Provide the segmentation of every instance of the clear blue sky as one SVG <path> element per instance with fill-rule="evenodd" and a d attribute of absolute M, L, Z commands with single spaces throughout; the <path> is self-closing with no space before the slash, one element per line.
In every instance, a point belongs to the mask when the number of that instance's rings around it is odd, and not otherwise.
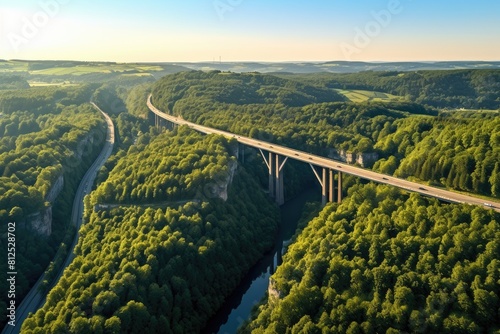
<path fill-rule="evenodd" d="M 20 1 L 0 0 L 0 59 L 53 59 L 104 60 L 124 62 L 145 61 L 210 61 L 222 57 L 222 61 L 313 61 L 336 60 L 391 61 L 434 60 L 500 60 L 500 1 L 487 0 L 383 0 L 310 0 L 306 1 L 288 0 L 148 0 L 138 1 L 120 0 L 26 0 Z"/>

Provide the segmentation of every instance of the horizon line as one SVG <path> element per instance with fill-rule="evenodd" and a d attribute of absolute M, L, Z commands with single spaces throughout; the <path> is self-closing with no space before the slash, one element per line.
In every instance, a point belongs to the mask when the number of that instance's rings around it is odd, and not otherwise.
<path fill-rule="evenodd" d="M 333 63 L 367 63 L 372 64 L 403 63 L 421 63 L 425 64 L 442 63 L 458 63 L 462 62 L 477 63 L 500 63 L 500 59 L 496 60 L 427 60 L 347 60 L 284 60 L 280 61 L 258 60 L 230 60 L 226 61 L 212 60 L 186 61 L 187 60 L 171 61 L 128 61 L 96 60 L 59 59 L 21 59 L 17 58 L 7 59 L 0 58 L 0 61 L 7 62 L 11 61 L 28 62 L 70 62 L 93 63 L 104 63 L 127 64 L 200 64 L 205 63 L 220 64 L 243 63 L 260 63 L 269 64 L 292 63 L 308 63 L 312 64 Z"/>

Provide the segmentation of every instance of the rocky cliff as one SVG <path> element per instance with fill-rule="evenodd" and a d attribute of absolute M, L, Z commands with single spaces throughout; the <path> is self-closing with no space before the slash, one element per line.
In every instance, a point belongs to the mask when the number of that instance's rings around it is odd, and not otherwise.
<path fill-rule="evenodd" d="M 269 300 L 272 304 L 273 303 L 282 298 L 283 298 L 283 293 L 276 288 L 274 280 L 271 278 L 270 277 L 268 288 L 268 292 Z"/>
<path fill-rule="evenodd" d="M 64 185 L 64 179 L 63 175 L 60 175 L 52 187 L 48 192 L 46 196 L 45 201 L 49 203 L 49 206 L 45 208 L 40 211 L 30 215 L 26 217 L 27 225 L 37 233 L 43 236 L 47 237 L 51 235 L 52 231 L 52 205 L 55 200 L 62 190 Z"/>
<path fill-rule="evenodd" d="M 216 193 L 218 197 L 225 201 L 227 201 L 228 197 L 228 187 L 232 182 L 234 175 L 238 165 L 236 162 L 232 161 L 229 164 L 229 171 L 228 175 L 224 175 L 221 179 L 220 182 L 214 182 L 215 188 Z"/>
<path fill-rule="evenodd" d="M 366 153 L 355 153 L 349 152 L 342 150 L 338 151 L 335 149 L 330 149 L 328 156 L 329 158 L 342 161 L 347 163 L 352 164 L 356 163 L 363 167 L 367 167 L 372 165 L 373 163 L 377 161 L 379 157 L 378 153 L 374 152 Z"/>
<path fill-rule="evenodd" d="M 46 196 L 45 201 L 52 203 L 53 203 L 59 194 L 62 190 L 64 186 L 64 176 L 61 174 L 57 179 L 52 187 L 48 192 Z"/>
<path fill-rule="evenodd" d="M 28 216 L 27 219 L 28 224 L 34 231 L 40 235 L 47 237 L 51 235 L 52 231 L 52 206 L 50 206 L 34 214 Z"/>

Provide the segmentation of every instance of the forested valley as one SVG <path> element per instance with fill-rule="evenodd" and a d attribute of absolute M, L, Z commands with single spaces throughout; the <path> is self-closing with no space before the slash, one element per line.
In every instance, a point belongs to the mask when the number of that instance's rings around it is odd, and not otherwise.
<path fill-rule="evenodd" d="M 7 232 L 7 222 L 15 222 L 17 229 L 17 291 L 18 301 L 22 299 L 32 285 L 49 264 L 63 241 L 67 241 L 72 232 L 69 223 L 73 197 L 80 178 L 98 153 L 105 138 L 105 123 L 101 115 L 88 104 L 93 89 L 90 85 L 77 88 L 39 88 L 0 92 L 0 216 L 1 236 Z M 47 215 L 53 220 L 43 222 L 43 226 L 31 226 L 37 217 Z M 1 307 L 1 323 L 5 323 L 6 305 L 2 294 Z M 7 283 L 4 279 L 0 284 L 2 291 L 7 291 Z M 6 238 L 1 238 L 0 242 L 2 249 L 6 249 Z M 5 273 L 8 263 L 1 261 L 1 266 Z"/>
<path fill-rule="evenodd" d="M 498 258 L 500 251 L 500 215 L 492 210 L 464 205 L 444 205 L 435 200 L 425 199 L 416 194 L 404 195 L 394 188 L 370 184 L 351 187 L 347 198 L 340 204 L 329 204 L 311 221 L 306 223 L 285 256 L 283 263 L 272 277 L 267 301 L 254 312 L 254 318 L 241 329 L 239 333 L 494 333 L 500 330 L 499 310 L 500 306 L 500 262 Z"/>
<path fill-rule="evenodd" d="M 233 143 L 222 137 L 198 135 L 185 127 L 153 138 L 150 143 L 134 145 L 87 201 L 86 212 L 89 222 L 82 228 L 75 259 L 50 294 L 44 307 L 24 323 L 22 332 L 81 333 L 162 332 L 191 333 L 198 332 L 218 308 L 246 272 L 272 244 L 277 226 L 277 211 L 256 183 L 232 157 Z M 109 207 L 103 203 L 123 203 L 117 207 Z"/>
<path fill-rule="evenodd" d="M 216 72 L 184 72 L 165 77 L 155 84 L 152 92 L 155 105 L 159 108 L 194 122 L 322 155 L 334 157 L 340 153 L 348 153 L 358 155 L 375 154 L 376 159 L 369 161 L 365 165 L 381 172 L 407 178 L 412 178 L 452 189 L 500 197 L 500 119 L 497 112 L 465 112 L 439 111 L 433 107 L 411 102 L 373 102 L 355 103 L 344 101 L 343 97 L 326 87 L 311 86 L 294 81 L 256 73 L 240 74 Z M 497 70 L 484 74 L 484 80 L 496 80 Z M 492 92 L 496 100 L 500 98 L 499 91 Z M 448 80 L 453 80 L 454 75 L 451 71 Z M 455 94 L 452 86 L 447 94 Z"/>
<path fill-rule="evenodd" d="M 272 247 L 279 223 L 279 210 L 266 193 L 268 171 L 258 152 L 247 148 L 245 162 L 236 160 L 241 146 L 233 139 L 201 135 L 183 126 L 170 130 L 155 128 L 145 102 L 151 92 L 155 107 L 194 122 L 359 165 L 383 173 L 431 185 L 500 199 L 500 95 L 498 70 L 423 71 L 413 72 L 364 72 L 352 74 L 273 74 L 187 71 L 177 66 L 59 63 L 35 62 L 21 65 L 34 73 L 31 79 L 57 81 L 59 86 L 31 87 L 26 73 L 0 76 L 0 218 L 2 236 L 7 222 L 18 221 L 18 291 L 25 294 L 54 257 L 57 249 L 73 235 L 69 222 L 73 196 L 78 182 L 102 146 L 105 135 L 105 120 L 88 102 L 93 101 L 114 119 L 117 141 L 113 155 L 98 174 L 94 191 L 85 197 L 85 217 L 73 261 L 47 297 L 46 304 L 23 323 L 22 333 L 199 333 L 254 264 Z M 241 333 L 395 333 L 406 332 L 493 333 L 500 330 L 499 214 L 485 208 L 448 204 L 346 176 L 343 191 L 348 195 L 341 204 L 312 205 L 271 282 L 268 295 L 242 329 Z M 291 198 L 317 183 L 308 165 L 289 161 L 285 167 L 285 197 Z M 35 233 L 26 218 L 52 206 L 54 221 L 50 237 Z M 396 97 L 353 102 L 348 92 L 372 91 L 374 96 Z M 47 201 L 47 196 L 62 175 L 65 185 L 54 204 Z M 0 300 L 2 320 L 6 308 Z"/>
<path fill-rule="evenodd" d="M 293 74 L 281 76 L 302 82 L 318 85 L 320 87 L 338 89 L 363 89 L 371 91 L 379 91 L 405 97 L 409 101 L 424 105 L 442 108 L 489 109 L 499 110 L 500 106 L 500 70 L 449 70 L 443 71 L 439 70 L 406 72 L 390 71 L 378 72 L 368 71 L 356 73 L 336 74 L 329 74 L 325 73 L 297 75 Z"/>

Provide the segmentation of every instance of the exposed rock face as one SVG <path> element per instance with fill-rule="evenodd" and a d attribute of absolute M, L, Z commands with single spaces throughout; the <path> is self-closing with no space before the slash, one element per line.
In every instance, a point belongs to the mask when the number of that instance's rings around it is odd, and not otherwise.
<path fill-rule="evenodd" d="M 45 201 L 50 203 L 51 205 L 43 209 L 39 212 L 30 215 L 26 218 L 27 222 L 27 226 L 29 226 L 37 233 L 43 236 L 47 237 L 51 235 L 52 231 L 52 204 L 55 200 L 62 190 L 64 185 L 64 179 L 63 175 L 60 175 L 52 187 L 48 192 L 46 196 Z"/>
<path fill-rule="evenodd" d="M 85 138 L 78 143 L 78 146 L 76 151 L 75 152 L 76 157 L 78 161 L 81 161 L 83 156 L 89 153 L 90 148 L 94 143 L 94 137 L 92 133 L 89 133 Z"/>
<path fill-rule="evenodd" d="M 269 280 L 268 293 L 269 297 L 269 301 L 272 302 L 276 301 L 282 298 L 283 297 L 283 293 L 276 288 L 274 280 L 272 278 Z"/>
<path fill-rule="evenodd" d="M 43 210 L 34 214 L 28 216 L 27 218 L 28 224 L 34 231 L 43 236 L 47 237 L 51 235 L 52 231 L 52 207 L 50 206 Z"/>
<path fill-rule="evenodd" d="M 364 167 L 369 166 L 370 166 L 374 163 L 379 159 L 378 153 L 374 152 L 370 153 L 366 153 L 358 154 L 357 159 L 357 163 Z"/>
<path fill-rule="evenodd" d="M 231 184 L 236 170 L 238 165 L 235 161 L 231 161 L 229 165 L 229 173 L 226 177 L 225 175 L 225 180 L 219 180 L 223 182 L 216 182 L 217 187 L 217 191 L 216 192 L 218 197 L 225 201 L 227 201 L 228 197 L 228 188 L 230 184 Z"/>
<path fill-rule="evenodd" d="M 378 153 L 374 152 L 368 153 L 357 153 L 347 152 L 343 150 L 338 151 L 334 149 L 330 149 L 328 157 L 333 159 L 342 161 L 351 164 L 357 163 L 363 167 L 369 166 L 370 165 L 377 161 L 379 157 Z"/>
<path fill-rule="evenodd" d="M 30 227 L 36 232 L 44 236 L 50 236 L 52 232 L 52 205 L 64 187 L 64 176 L 61 174 L 54 183 L 52 187 L 48 192 L 45 199 L 51 205 L 40 211 L 28 216 L 26 219 L 26 225 Z M 89 133 L 84 139 L 79 142 L 78 147 L 75 153 L 77 162 L 80 162 L 84 154 L 88 154 L 89 149 L 94 143 L 94 133 Z"/>
<path fill-rule="evenodd" d="M 45 201 L 52 203 L 53 203 L 59 194 L 62 190 L 64 185 L 64 176 L 62 175 L 60 175 L 46 196 Z"/>

